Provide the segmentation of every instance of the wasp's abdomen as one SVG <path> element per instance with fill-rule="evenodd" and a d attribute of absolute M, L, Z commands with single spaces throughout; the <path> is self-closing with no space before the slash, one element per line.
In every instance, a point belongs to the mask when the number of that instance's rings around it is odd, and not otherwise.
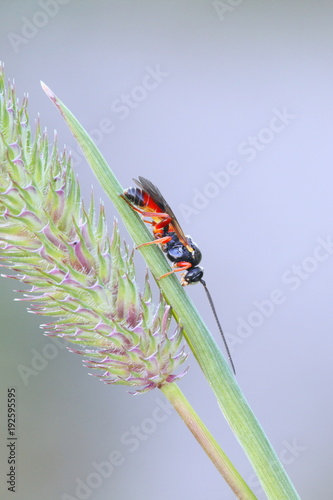
<path fill-rule="evenodd" d="M 130 187 L 124 191 L 124 195 L 129 202 L 134 205 L 145 209 L 145 211 L 154 212 L 159 212 L 163 211 L 161 207 L 156 203 L 148 193 L 141 189 L 137 187 Z"/>
<path fill-rule="evenodd" d="M 130 187 L 124 191 L 124 195 L 127 199 L 130 202 L 134 205 L 140 207 L 145 207 L 147 204 L 147 199 L 148 195 L 142 189 L 135 187 Z"/>

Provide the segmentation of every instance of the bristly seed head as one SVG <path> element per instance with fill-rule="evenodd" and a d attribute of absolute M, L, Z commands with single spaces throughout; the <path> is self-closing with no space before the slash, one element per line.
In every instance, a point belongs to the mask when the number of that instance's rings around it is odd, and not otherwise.
<path fill-rule="evenodd" d="M 187 357 L 180 346 L 182 338 L 180 328 L 171 338 L 167 335 L 171 318 L 170 309 L 161 296 L 158 307 L 153 304 L 150 286 L 147 276 L 143 292 L 139 293 L 135 281 L 135 272 L 132 253 L 125 247 L 122 251 L 118 228 L 115 222 L 112 240 L 108 236 L 103 205 L 96 222 L 93 198 L 87 211 L 80 197 L 79 187 L 66 152 L 59 154 L 56 141 L 50 150 L 46 134 L 37 119 L 35 135 L 31 133 L 28 119 L 27 98 L 19 105 L 12 85 L 5 86 L 3 68 L 0 64 L 0 265 L 17 271 L 15 278 L 31 285 L 31 289 L 22 300 L 34 303 L 30 310 L 37 314 L 54 317 L 56 319 L 44 326 L 48 335 L 61 337 L 78 346 L 70 350 L 85 355 L 85 365 L 97 372 L 97 376 L 108 383 L 135 386 L 139 393 L 175 380 L 183 375 L 174 373 Z"/>

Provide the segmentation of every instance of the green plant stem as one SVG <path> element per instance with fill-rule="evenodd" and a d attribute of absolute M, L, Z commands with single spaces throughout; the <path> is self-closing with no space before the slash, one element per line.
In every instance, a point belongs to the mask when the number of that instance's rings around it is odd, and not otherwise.
<path fill-rule="evenodd" d="M 297 493 L 272 447 L 246 400 L 231 372 L 226 361 L 199 314 L 175 275 L 171 275 L 159 281 L 159 285 L 176 318 L 183 326 L 186 339 L 215 394 L 221 410 L 246 453 L 256 473 L 269 500 L 300 500 Z M 59 109 L 76 139 L 101 185 L 115 205 L 136 245 L 143 243 L 152 239 L 151 234 L 139 217 L 120 196 L 123 190 L 100 152 L 88 134 L 73 115 L 48 87 L 42 84 L 46 93 Z M 156 279 L 170 269 L 163 254 L 155 244 L 139 249 Z"/>
<path fill-rule="evenodd" d="M 257 498 L 245 482 L 228 458 L 190 404 L 176 383 L 170 383 L 162 386 L 161 390 L 168 399 L 198 442 L 227 482 L 237 497 L 242 500 L 256 500 Z"/>

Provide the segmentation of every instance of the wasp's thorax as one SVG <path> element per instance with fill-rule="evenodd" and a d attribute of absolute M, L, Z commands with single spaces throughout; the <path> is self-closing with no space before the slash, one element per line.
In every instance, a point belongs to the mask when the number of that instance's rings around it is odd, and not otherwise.
<path fill-rule="evenodd" d="M 197 246 L 192 240 L 190 236 L 186 236 L 189 247 L 193 250 L 191 251 L 181 243 L 176 234 L 173 234 L 171 240 L 163 246 L 163 250 L 167 255 L 167 256 L 170 261 L 175 263 L 184 261 L 189 263 L 193 266 L 186 272 L 182 278 L 181 283 L 184 286 L 189 284 L 193 284 L 200 281 L 203 276 L 203 268 L 197 265 L 200 263 L 202 257 L 201 252 Z"/>

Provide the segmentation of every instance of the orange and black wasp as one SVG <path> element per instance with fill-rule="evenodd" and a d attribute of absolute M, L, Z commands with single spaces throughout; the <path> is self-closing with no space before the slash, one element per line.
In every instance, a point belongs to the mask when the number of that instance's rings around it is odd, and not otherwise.
<path fill-rule="evenodd" d="M 175 272 L 184 271 L 181 281 L 183 286 L 200 282 L 204 287 L 211 307 L 220 332 L 234 373 L 235 369 L 227 343 L 215 309 L 213 301 L 205 281 L 202 279 L 204 272 L 203 268 L 199 266 L 202 256 L 199 249 L 190 236 L 185 235 L 174 213 L 159 190 L 153 183 L 146 179 L 139 176 L 139 180 L 133 179 L 138 187 L 128 187 L 121 196 L 130 206 L 142 216 L 151 218 L 152 220 L 144 220 L 144 222 L 151 224 L 155 240 L 140 245 L 140 247 L 153 244 L 160 244 L 167 257 L 172 263 L 173 270 L 158 278 L 161 279 Z"/>

